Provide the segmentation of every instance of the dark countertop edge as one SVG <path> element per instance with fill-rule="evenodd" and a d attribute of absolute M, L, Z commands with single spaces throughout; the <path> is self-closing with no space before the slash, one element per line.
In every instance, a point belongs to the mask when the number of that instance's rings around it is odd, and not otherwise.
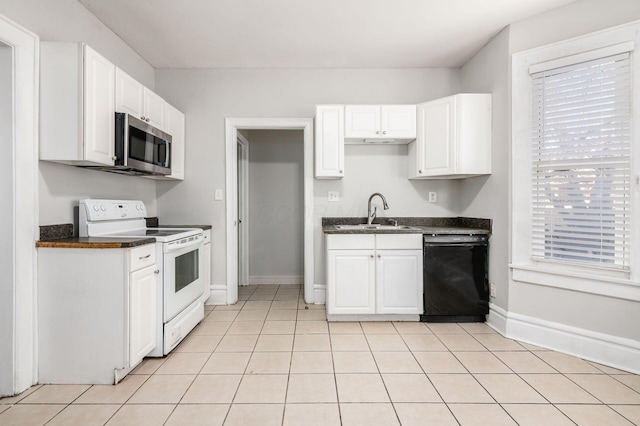
<path fill-rule="evenodd" d="M 115 238 L 85 237 L 77 237 L 73 238 L 67 238 L 36 241 L 36 248 L 70 248 L 109 249 L 130 248 L 155 243 L 155 238 L 125 239 L 120 240 Z"/>
<path fill-rule="evenodd" d="M 212 225 L 160 225 L 156 227 L 159 228 L 199 228 L 204 230 L 208 230 L 212 229 Z"/>
<path fill-rule="evenodd" d="M 366 223 L 366 217 L 322 217 L 322 226 L 324 234 L 414 234 L 418 233 L 425 234 L 481 234 L 490 235 L 492 228 L 492 220 L 479 218 L 457 217 L 386 217 L 378 218 L 372 223 L 389 224 L 393 221 L 397 221 L 397 225 L 404 225 L 413 227 L 418 229 L 412 230 L 403 229 L 391 230 L 340 230 L 335 228 L 335 225 L 352 224 L 361 224 Z"/>
<path fill-rule="evenodd" d="M 322 227 L 325 234 L 456 234 L 491 235 L 490 231 L 483 229 L 459 227 L 442 227 L 420 226 L 412 226 L 417 229 L 387 229 L 383 230 L 377 229 L 355 230 L 351 229 L 347 230 L 341 229 L 337 229 L 335 225 L 326 225 Z"/>
<path fill-rule="evenodd" d="M 206 230 L 212 229 L 212 225 L 159 225 L 159 217 L 145 217 L 146 222 L 146 226 L 150 228 L 200 228 Z"/>

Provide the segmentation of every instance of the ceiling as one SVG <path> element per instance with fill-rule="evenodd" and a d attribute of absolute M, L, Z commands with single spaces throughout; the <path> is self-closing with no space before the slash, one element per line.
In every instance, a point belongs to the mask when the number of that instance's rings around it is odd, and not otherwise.
<path fill-rule="evenodd" d="M 575 0 L 78 0 L 155 68 L 394 68 L 459 67 L 508 24 L 569 3 Z"/>

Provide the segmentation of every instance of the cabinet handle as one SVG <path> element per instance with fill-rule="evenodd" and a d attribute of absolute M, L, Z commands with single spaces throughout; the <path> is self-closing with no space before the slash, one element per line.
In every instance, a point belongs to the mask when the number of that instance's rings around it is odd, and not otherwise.
<path fill-rule="evenodd" d="M 141 120 L 144 121 L 145 121 L 145 117 L 143 116 L 141 116 Z"/>
<path fill-rule="evenodd" d="M 385 131 L 381 132 L 384 134 L 382 135 L 386 135 L 387 132 Z"/>
<path fill-rule="evenodd" d="M 158 269 L 154 271 L 154 274 L 157 274 L 155 275 L 159 274 L 160 271 Z"/>
<path fill-rule="evenodd" d="M 342 174 L 343 174 L 343 170 L 339 170 L 339 173 Z"/>
<path fill-rule="evenodd" d="M 377 255 L 378 258 L 381 258 L 381 255 Z"/>
<path fill-rule="evenodd" d="M 112 159 L 113 161 L 117 160 L 117 156 L 113 156 Z"/>
<path fill-rule="evenodd" d="M 151 255 L 152 254 L 146 254 L 148 255 L 139 257 L 139 260 L 141 260 L 149 258 Z"/>
<path fill-rule="evenodd" d="M 374 255 L 372 254 L 371 253 L 370 258 L 374 258 Z"/>
<path fill-rule="evenodd" d="M 145 121 L 148 122 L 151 120 L 148 118 L 146 118 Z"/>
<path fill-rule="evenodd" d="M 379 135 L 380 133 L 380 131 L 376 131 L 376 134 Z"/>
<path fill-rule="evenodd" d="M 422 170 L 418 170 L 418 171 L 421 175 L 423 172 Z"/>

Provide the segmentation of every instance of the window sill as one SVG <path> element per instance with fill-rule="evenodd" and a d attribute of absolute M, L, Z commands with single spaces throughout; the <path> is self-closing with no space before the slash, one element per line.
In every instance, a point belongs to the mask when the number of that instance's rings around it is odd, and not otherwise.
<path fill-rule="evenodd" d="M 640 301 L 640 283 L 626 279 L 613 278 L 546 269 L 539 266 L 512 264 L 510 266 L 513 281 L 517 281 L 532 284 L 610 297 L 633 301 Z"/>

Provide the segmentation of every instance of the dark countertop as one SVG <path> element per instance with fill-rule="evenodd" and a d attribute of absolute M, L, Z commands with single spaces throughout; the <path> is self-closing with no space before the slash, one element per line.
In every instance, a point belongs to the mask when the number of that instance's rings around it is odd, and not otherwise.
<path fill-rule="evenodd" d="M 160 225 L 155 227 L 160 228 L 199 228 L 205 230 L 213 229 L 211 225 Z"/>
<path fill-rule="evenodd" d="M 212 229 L 211 225 L 168 225 L 162 224 L 164 225 L 159 225 L 159 217 L 146 217 L 146 226 L 149 228 L 200 228 L 206 230 Z"/>
<path fill-rule="evenodd" d="M 121 239 L 115 238 L 87 237 L 71 237 L 69 238 L 63 238 L 47 240 L 41 240 L 36 242 L 36 247 L 41 248 L 76 248 L 95 249 L 130 248 L 155 243 L 155 238 L 125 238 Z"/>
<path fill-rule="evenodd" d="M 84 248 L 95 249 L 130 248 L 155 243 L 155 239 L 146 237 L 134 238 L 114 238 L 92 237 L 74 237 L 73 224 L 59 224 L 57 225 L 46 225 L 40 226 L 40 240 L 36 242 L 36 248 Z"/>
<path fill-rule="evenodd" d="M 465 218 L 460 217 L 454 218 L 410 217 L 377 218 L 374 223 L 386 225 L 391 223 L 392 220 L 397 220 L 399 226 L 410 226 L 415 229 L 364 229 L 360 230 L 346 229 L 337 229 L 335 225 L 353 225 L 367 223 L 366 218 L 348 217 L 322 218 L 323 232 L 326 234 L 487 234 L 491 234 L 492 221 L 489 219 Z"/>

